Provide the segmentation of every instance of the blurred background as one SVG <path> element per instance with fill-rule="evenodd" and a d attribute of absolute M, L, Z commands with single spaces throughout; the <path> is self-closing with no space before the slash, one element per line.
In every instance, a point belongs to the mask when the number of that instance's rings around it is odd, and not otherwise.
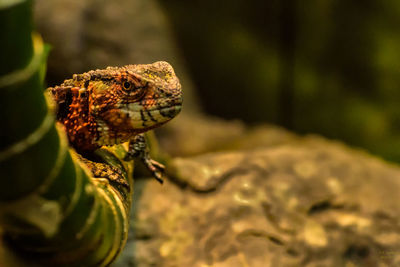
<path fill-rule="evenodd" d="M 400 2 L 393 0 L 378 0 L 350 1 L 344 0 L 304 1 L 286 0 L 254 1 L 238 0 L 225 1 L 131 0 L 106 1 L 100 0 L 58 0 L 54 1 L 36 0 L 36 23 L 45 40 L 53 46 L 49 59 L 48 85 L 58 84 L 73 73 L 78 73 L 111 65 L 119 65 L 167 60 L 173 65 L 182 81 L 185 92 L 185 103 L 184 112 L 198 111 L 228 119 L 239 119 L 248 124 L 265 123 L 277 124 L 300 134 L 317 133 L 327 137 L 344 141 L 352 146 L 361 147 L 388 160 L 400 163 L 400 109 L 398 105 L 400 97 L 400 48 Z"/>

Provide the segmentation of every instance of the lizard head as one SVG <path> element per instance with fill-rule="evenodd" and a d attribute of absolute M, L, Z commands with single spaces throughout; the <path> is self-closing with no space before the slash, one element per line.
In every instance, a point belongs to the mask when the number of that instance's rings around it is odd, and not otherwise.
<path fill-rule="evenodd" d="M 159 126 L 167 122 L 176 116 L 180 112 L 182 104 L 182 92 L 180 83 L 174 72 L 173 68 L 166 62 L 161 61 L 150 64 L 129 65 L 122 67 L 109 67 L 104 70 L 97 70 L 74 76 L 75 83 L 79 83 L 81 87 L 87 88 L 88 96 L 89 116 L 95 120 L 100 135 L 109 139 L 106 135 L 111 134 L 110 138 L 117 139 L 111 143 L 119 143 L 133 134 L 141 133 Z M 103 144 L 110 144 L 109 140 L 104 140 Z"/>

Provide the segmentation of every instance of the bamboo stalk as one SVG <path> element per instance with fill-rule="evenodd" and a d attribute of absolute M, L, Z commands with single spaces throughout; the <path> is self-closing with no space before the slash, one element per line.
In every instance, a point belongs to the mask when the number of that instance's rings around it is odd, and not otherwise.
<path fill-rule="evenodd" d="M 44 97 L 43 77 L 46 57 L 48 49 L 37 34 L 32 34 L 32 1 L 10 0 L 1 0 L 0 7 L 1 40 L 7 40 L 0 43 L 0 107 L 0 178 L 0 230 L 3 240 L 1 249 L 15 252 L 16 257 L 24 264 L 53 265 L 106 265 L 113 261 L 122 248 L 127 238 L 128 222 L 131 199 L 129 191 L 110 185 L 107 179 L 92 178 L 91 173 L 70 148 L 62 128 L 56 126 L 53 114 L 48 107 L 52 103 Z M 132 168 L 119 160 L 125 150 L 120 146 L 111 151 L 103 149 L 97 152 L 104 162 L 122 170 L 122 176 L 132 185 Z"/>

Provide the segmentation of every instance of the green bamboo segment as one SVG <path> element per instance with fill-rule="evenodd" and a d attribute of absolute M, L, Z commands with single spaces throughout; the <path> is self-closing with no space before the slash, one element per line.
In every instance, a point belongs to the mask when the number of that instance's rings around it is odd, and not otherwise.
<path fill-rule="evenodd" d="M 33 52 L 33 48 L 31 40 L 32 24 L 32 15 L 31 11 L 32 5 L 32 1 L 10 0 L 0 0 L 0 40 L 2 40 L 0 44 L 0 57 L 2 61 L 0 65 L 0 76 L 10 73 L 12 71 L 24 68 L 32 57 Z M 10 33 L 14 34 L 11 39 Z"/>
<path fill-rule="evenodd" d="M 75 184 L 77 188 L 71 192 L 69 204 L 63 207 L 57 201 L 41 198 L 41 205 L 47 205 L 47 213 L 51 213 L 51 216 L 44 214 L 37 214 L 33 216 L 43 216 L 39 218 L 25 216 L 22 223 L 31 222 L 30 226 L 35 225 L 22 233 L 18 232 L 25 225 L 21 224 L 18 228 L 18 219 L 10 222 L 14 227 L 8 230 L 7 239 L 12 246 L 29 258 L 40 264 L 74 264 L 78 263 L 86 265 L 104 265 L 109 263 L 116 257 L 126 241 L 128 225 L 128 212 L 118 192 L 110 187 L 107 179 L 86 179 L 85 172 L 67 152 L 65 165 L 75 164 Z M 54 219 L 44 224 L 40 222 L 44 217 L 48 220 Z M 38 198 L 32 198 L 27 202 L 38 201 Z M 14 204 L 14 209 L 19 210 L 23 209 Z M 22 201 L 19 205 L 24 206 L 27 201 Z M 18 214 L 20 219 L 24 215 Z M 53 228 L 58 224 L 58 229 Z"/>
<path fill-rule="evenodd" d="M 46 102 L 43 96 L 43 85 L 41 80 L 43 67 L 47 51 L 46 47 L 39 36 L 31 34 L 31 18 L 29 10 L 31 9 L 31 1 L 24 2 L 1 9 L 2 27 L 9 32 L 1 32 L 6 44 L 0 50 L 6 60 L 0 64 L 7 72 L 0 75 L 0 114 L 5 114 L 1 117 L 0 146 L 0 168 L 2 177 L 13 177 L 13 186 L 0 186 L 0 201 L 17 198 L 32 191 L 43 182 L 51 169 L 55 159 L 54 153 L 58 151 L 59 143 L 56 130 L 54 128 L 54 117 L 51 112 L 48 112 Z M 26 62 L 25 67 L 14 68 L 14 59 L 19 62 Z M 28 28 L 29 32 L 21 29 L 22 25 Z M 22 57 L 28 57 L 28 60 L 17 60 Z M 54 149 L 49 149 L 45 147 L 50 146 Z M 40 162 L 48 162 L 46 165 Z M 13 55 L 11 59 L 8 54 Z M 24 38 L 19 35 L 26 35 Z M 12 51 L 7 51 L 8 47 Z M 24 166 L 19 168 L 14 166 Z M 23 48 L 24 44 L 27 48 Z"/>
<path fill-rule="evenodd" d="M 0 20 L 2 40 L 8 40 L 0 45 L 0 114 L 4 114 L 0 119 L 0 236 L 3 240 L 0 244 L 15 252 L 21 261 L 21 266 L 40 265 L 64 265 L 103 266 L 112 262 L 119 253 L 126 241 L 132 188 L 132 166 L 120 160 L 126 153 L 124 147 L 118 146 L 110 150 L 99 149 L 96 153 L 102 163 L 121 169 L 122 176 L 131 186 L 130 190 L 109 182 L 106 178 L 92 178 L 91 173 L 78 155 L 69 147 L 67 139 L 61 126 L 57 126 L 51 108 L 51 101 L 46 99 L 43 94 L 44 89 L 42 79 L 47 49 L 38 35 L 31 35 L 31 1 L 22 1 L 2 0 L 0 4 Z"/>

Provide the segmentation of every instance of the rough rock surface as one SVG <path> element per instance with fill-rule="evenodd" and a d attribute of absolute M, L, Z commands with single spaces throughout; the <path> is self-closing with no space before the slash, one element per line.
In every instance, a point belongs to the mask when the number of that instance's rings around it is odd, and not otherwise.
<path fill-rule="evenodd" d="M 171 179 L 161 186 L 151 179 L 137 195 L 135 217 L 132 222 L 134 229 L 126 250 L 134 266 L 343 266 L 400 266 L 400 206 L 399 202 L 400 184 L 400 168 L 389 164 L 362 151 L 351 149 L 340 143 L 326 140 L 316 136 L 300 137 L 287 133 L 286 143 L 281 140 L 277 145 L 263 144 L 264 138 L 277 131 L 283 134 L 284 130 L 271 127 L 258 127 L 252 130 L 244 130 L 238 125 L 243 131 L 241 139 L 254 138 L 240 145 L 230 136 L 235 149 L 174 158 L 169 165 L 168 173 Z M 214 125 L 212 131 L 217 132 L 215 120 L 209 125 Z M 207 131 L 206 120 L 202 128 Z M 255 135 L 261 143 L 257 145 Z"/>
<path fill-rule="evenodd" d="M 163 150 L 168 152 L 170 156 L 190 156 L 197 155 L 213 151 L 221 151 L 242 149 L 251 149 L 263 147 L 272 147 L 299 141 L 299 137 L 292 133 L 278 126 L 266 125 L 260 125 L 253 127 L 247 127 L 240 121 L 228 121 L 218 118 L 208 116 L 188 114 L 184 112 L 165 126 L 157 129 L 158 139 Z"/>

